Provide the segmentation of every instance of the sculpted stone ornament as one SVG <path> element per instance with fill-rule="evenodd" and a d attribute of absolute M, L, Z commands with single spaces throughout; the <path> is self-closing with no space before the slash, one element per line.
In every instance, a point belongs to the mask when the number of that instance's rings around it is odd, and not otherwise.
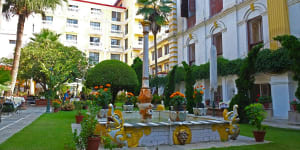
<path fill-rule="evenodd" d="M 191 130 L 188 126 L 182 125 L 184 126 L 177 126 L 174 131 L 173 134 L 173 143 L 177 145 L 181 145 L 188 144 L 191 142 L 192 135 Z"/>
<path fill-rule="evenodd" d="M 179 142 L 181 145 L 185 145 L 186 142 L 188 138 L 189 134 L 183 129 L 181 129 L 177 134 L 177 138 Z"/>
<path fill-rule="evenodd" d="M 223 114 L 224 120 L 229 121 L 230 121 L 230 124 L 228 132 L 229 132 L 230 138 L 230 139 L 235 140 L 236 140 L 239 135 L 240 131 L 240 128 L 238 123 L 240 119 L 238 117 L 238 113 L 237 108 L 238 110 L 238 105 L 234 105 L 233 110 L 233 111 L 228 112 L 228 110 L 226 109 L 224 109 Z"/>

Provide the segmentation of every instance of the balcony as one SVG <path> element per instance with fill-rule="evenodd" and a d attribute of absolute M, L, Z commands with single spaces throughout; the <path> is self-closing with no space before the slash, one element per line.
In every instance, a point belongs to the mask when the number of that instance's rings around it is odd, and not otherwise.
<path fill-rule="evenodd" d="M 98 50 L 102 48 L 102 43 L 98 42 L 90 42 L 89 49 L 94 49 Z"/>
<path fill-rule="evenodd" d="M 77 46 L 77 40 L 65 40 L 64 44 L 67 46 Z"/>
<path fill-rule="evenodd" d="M 112 33 L 122 34 L 123 33 L 122 30 L 111 30 L 111 34 Z"/>
<path fill-rule="evenodd" d="M 122 49 L 122 46 L 120 45 L 111 45 L 111 49 L 112 48 Z"/>
<path fill-rule="evenodd" d="M 53 21 L 51 20 L 42 20 L 42 24 L 47 25 L 52 25 Z"/>
<path fill-rule="evenodd" d="M 69 7 L 68 10 L 70 12 L 77 12 L 78 13 L 79 12 L 79 8 Z"/>
<path fill-rule="evenodd" d="M 103 14 L 102 11 L 92 10 L 91 13 L 91 15 L 102 15 Z"/>
<path fill-rule="evenodd" d="M 90 33 L 96 34 L 100 34 L 102 31 L 100 27 L 95 27 L 91 26 L 90 31 Z"/>
<path fill-rule="evenodd" d="M 78 28 L 78 24 L 73 24 L 67 23 L 67 27 L 72 28 Z"/>
<path fill-rule="evenodd" d="M 138 41 L 135 45 L 134 43 L 134 48 L 137 49 L 142 49 L 143 47 L 143 41 Z"/>

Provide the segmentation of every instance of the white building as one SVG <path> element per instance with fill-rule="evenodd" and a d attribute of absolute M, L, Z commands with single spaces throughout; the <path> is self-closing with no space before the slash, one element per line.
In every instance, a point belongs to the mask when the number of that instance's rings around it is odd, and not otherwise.
<path fill-rule="evenodd" d="M 177 8 L 177 42 L 178 52 L 177 56 L 179 64 L 184 61 L 190 64 L 194 64 L 198 65 L 203 64 L 209 61 L 211 48 L 212 44 L 216 46 L 218 55 L 230 60 L 246 57 L 250 48 L 257 44 L 263 43 L 265 48 L 277 49 L 279 44 L 272 40 L 276 35 L 291 34 L 300 37 L 300 30 L 299 26 L 300 14 L 300 0 L 276 0 L 276 2 L 271 0 L 176 0 Z M 272 96 L 273 113 L 272 114 L 274 118 L 287 119 L 290 108 L 289 102 L 295 98 L 296 83 L 292 78 L 292 73 L 287 72 L 282 74 L 257 74 L 255 82 L 257 91 L 260 95 L 267 95 Z M 225 102 L 229 102 L 233 96 L 237 93 L 235 82 L 238 76 L 226 76 L 217 78 L 219 86 L 217 96 Z M 206 88 L 205 95 L 205 99 L 209 99 L 209 80 L 201 80 L 196 84 L 203 84 Z M 186 13 L 181 11 L 186 3 Z M 184 92 L 184 86 L 180 86 L 180 90 Z"/>

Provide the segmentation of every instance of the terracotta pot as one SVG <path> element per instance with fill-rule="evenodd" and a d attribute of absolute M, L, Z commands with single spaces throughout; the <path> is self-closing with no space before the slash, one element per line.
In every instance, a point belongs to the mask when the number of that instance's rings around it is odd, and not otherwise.
<path fill-rule="evenodd" d="M 80 124 L 84 117 L 83 115 L 77 115 L 75 116 L 76 120 L 76 123 L 79 124 Z"/>
<path fill-rule="evenodd" d="M 59 108 L 54 108 L 54 111 L 55 113 L 59 111 Z"/>
<path fill-rule="evenodd" d="M 87 145 L 87 150 L 98 150 L 98 149 L 100 142 L 100 137 L 88 137 L 88 145 L 87 143 L 88 147 Z"/>
<path fill-rule="evenodd" d="M 269 109 L 270 108 L 270 104 L 272 103 L 263 103 L 263 105 L 265 109 Z"/>
<path fill-rule="evenodd" d="M 88 106 L 83 106 L 83 109 L 87 110 L 88 108 Z"/>
<path fill-rule="evenodd" d="M 296 111 L 296 109 L 297 105 L 295 104 L 290 105 L 292 106 L 292 110 L 295 111 Z"/>
<path fill-rule="evenodd" d="M 265 131 L 253 131 L 253 134 L 255 138 L 256 142 L 264 142 L 264 138 L 266 133 Z"/>

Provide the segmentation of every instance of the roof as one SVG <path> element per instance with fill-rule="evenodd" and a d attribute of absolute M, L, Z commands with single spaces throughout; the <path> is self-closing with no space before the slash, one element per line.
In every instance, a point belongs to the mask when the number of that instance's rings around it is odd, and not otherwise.
<path fill-rule="evenodd" d="M 123 9 L 127 9 L 125 7 L 121 7 L 119 6 L 106 4 L 94 2 L 89 1 L 85 0 L 71 0 L 73 1 L 82 2 L 83 3 L 87 3 L 91 4 L 104 6 L 118 8 Z M 116 1 L 118 2 L 120 0 Z"/>

